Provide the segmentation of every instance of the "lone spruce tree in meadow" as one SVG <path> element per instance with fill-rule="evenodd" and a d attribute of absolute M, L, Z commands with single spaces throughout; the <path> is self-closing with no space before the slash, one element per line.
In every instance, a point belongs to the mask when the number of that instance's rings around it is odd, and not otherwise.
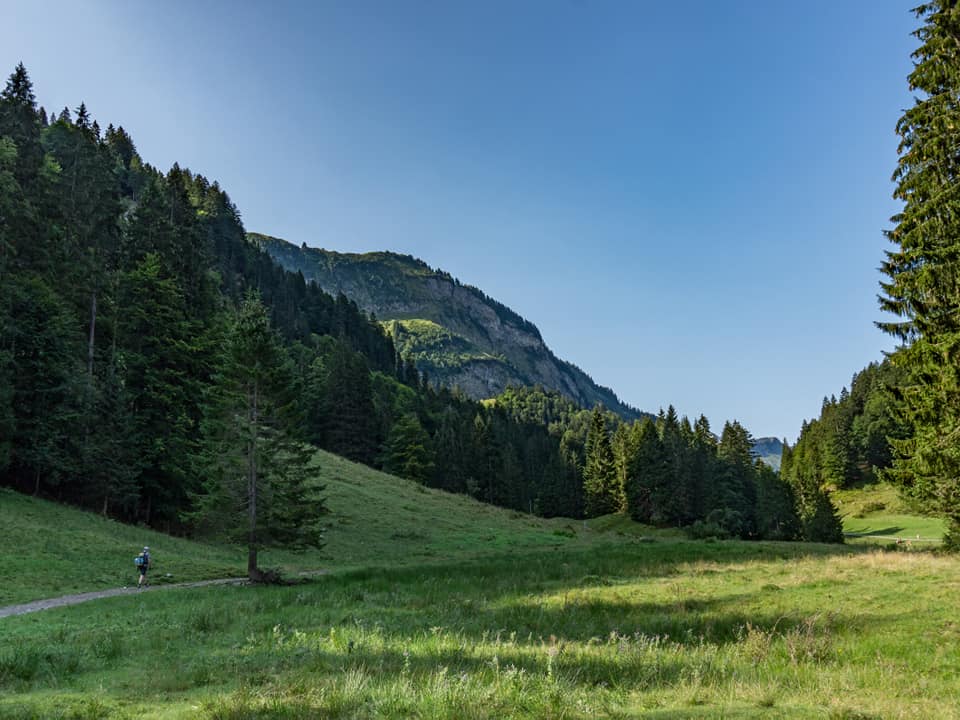
<path fill-rule="evenodd" d="M 898 394 L 903 420 L 913 426 L 912 437 L 894 441 L 895 460 L 890 476 L 920 505 L 948 519 L 948 544 L 960 545 L 960 329 L 960 184 L 960 44 L 960 9 L 954 1 L 943 0 L 922 4 L 914 11 L 924 24 L 914 34 L 922 45 L 913 53 L 914 67 L 908 78 L 916 99 L 913 106 L 905 111 L 896 128 L 900 136 L 899 159 L 893 178 L 897 185 L 893 196 L 904 203 L 902 212 L 892 218 L 896 226 L 886 234 L 894 245 L 881 268 L 888 279 L 882 283 L 881 307 L 900 319 L 877 324 L 904 343 L 891 358 L 908 375 Z"/>
<path fill-rule="evenodd" d="M 202 424 L 203 446 L 199 463 L 205 475 L 204 488 L 196 497 L 196 509 L 187 516 L 201 528 L 216 532 L 232 541 L 246 541 L 248 548 L 248 577 L 256 582 L 266 579 L 258 564 L 258 549 L 270 545 L 298 548 L 322 545 L 321 517 L 328 511 L 318 493 L 323 490 L 311 481 L 312 449 L 300 442 L 294 434 L 298 417 L 293 413 L 293 379 L 289 361 L 277 335 L 270 326 L 266 310 L 257 296 L 248 295 L 227 332 L 218 371 Z"/>

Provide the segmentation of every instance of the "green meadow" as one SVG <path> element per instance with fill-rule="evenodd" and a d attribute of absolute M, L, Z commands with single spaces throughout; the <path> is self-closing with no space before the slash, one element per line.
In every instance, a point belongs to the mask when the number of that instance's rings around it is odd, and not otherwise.
<path fill-rule="evenodd" d="M 162 590 L 0 619 L 0 718 L 451 718 L 960 718 L 960 628 L 955 611 L 960 584 L 960 559 L 911 547 L 690 541 L 674 533 L 643 528 L 617 516 L 582 522 L 537 519 L 441 493 L 324 455 L 322 469 L 332 512 L 327 547 L 311 554 L 266 553 L 265 562 L 294 573 L 325 568 L 329 572 L 286 587 L 225 586 Z M 242 551 L 160 536 L 31 498 L 1 493 L 0 523 L 16 519 L 18 529 L 1 539 L 5 603 L 109 585 L 115 571 L 128 580 L 136 545 L 149 543 L 176 581 L 241 573 Z M 97 575 L 89 578 L 68 561 L 79 558 Z M 52 562 L 61 545 L 79 553 Z"/>
<path fill-rule="evenodd" d="M 940 544 L 946 530 L 945 522 L 940 518 L 920 516 L 913 512 L 898 496 L 895 488 L 885 482 L 850 490 L 842 490 L 832 493 L 831 497 L 842 517 L 844 532 L 848 534 L 848 542 L 859 544 L 889 544 L 899 539 L 901 543 L 919 547 L 935 547 Z"/>

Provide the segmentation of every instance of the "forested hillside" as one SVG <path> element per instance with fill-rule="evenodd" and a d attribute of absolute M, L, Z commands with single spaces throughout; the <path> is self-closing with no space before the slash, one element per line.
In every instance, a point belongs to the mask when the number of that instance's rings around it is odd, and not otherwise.
<path fill-rule="evenodd" d="M 388 323 L 388 330 L 399 350 L 432 380 L 448 387 L 457 387 L 474 399 L 492 398 L 509 386 L 540 386 L 557 391 L 588 409 L 600 403 L 629 420 L 640 418 L 642 413 L 620 401 L 611 389 L 597 385 L 583 370 L 556 357 L 543 341 L 537 326 L 479 290 L 413 257 L 384 252 L 353 254 L 295 245 L 263 234 L 250 236 L 287 270 L 298 271 L 332 295 L 343 293 L 365 311 Z"/>
<path fill-rule="evenodd" d="M 298 274 L 285 271 L 247 239 L 238 211 L 216 182 L 176 165 L 164 174 L 141 160 L 131 136 L 120 126 L 102 129 L 84 106 L 51 114 L 38 107 L 26 69 L 20 65 L 9 78 L 0 100 L 0 314 L 2 337 L 0 344 L 0 477 L 4 484 L 168 529 L 183 528 L 186 515 L 206 493 L 198 479 L 226 470 L 210 464 L 225 425 L 217 420 L 244 369 L 228 351 L 257 330 L 259 302 L 266 308 L 280 351 L 266 337 L 260 348 L 273 366 L 263 382 L 284 378 L 286 386 L 274 399 L 285 432 L 356 460 L 505 505 L 526 508 L 551 484 L 540 472 L 521 474 L 520 468 L 557 466 L 561 459 L 544 428 L 515 425 L 504 415 L 464 398 L 426 388 L 412 363 L 402 361 L 385 331 L 343 296 L 333 298 Z M 245 298 L 252 299 L 246 315 L 238 312 Z"/>
<path fill-rule="evenodd" d="M 793 490 L 753 457 L 750 434 L 738 423 L 726 423 L 718 443 L 703 417 L 693 424 L 670 410 L 632 423 L 598 406 L 588 414 L 558 393 L 514 389 L 487 404 L 427 383 L 410 358 L 403 358 L 382 326 L 342 294 L 334 298 L 296 272 L 281 269 L 245 232 L 239 212 L 219 184 L 176 164 L 164 173 L 145 163 L 122 125 L 102 128 L 83 105 L 51 115 L 37 105 L 29 76 L 22 64 L 10 75 L 0 99 L 0 483 L 167 530 L 251 538 L 250 575 L 255 576 L 258 544 L 317 544 L 325 502 L 310 465 L 310 444 L 402 477 L 499 505 L 544 515 L 593 516 L 622 511 L 645 523 L 693 527 L 701 534 L 762 538 L 838 539 L 837 520 L 819 494 L 796 501 Z"/>
<path fill-rule="evenodd" d="M 891 465 L 893 457 L 892 441 L 907 436 L 909 430 L 898 417 L 895 397 L 904 375 L 888 359 L 878 363 L 873 363 L 853 377 L 850 388 L 843 387 L 839 396 L 824 397 L 820 417 L 803 424 L 797 444 L 784 450 L 782 472 L 797 485 L 835 488 L 848 488 L 875 481 Z"/>
<path fill-rule="evenodd" d="M 802 497 L 767 464 L 757 458 L 751 433 L 737 421 L 726 422 L 718 439 L 703 415 L 692 424 L 686 417 L 679 417 L 672 406 L 657 415 L 628 423 L 599 406 L 587 412 L 558 393 L 537 388 L 510 388 L 493 402 L 521 422 L 546 424 L 552 436 L 559 438 L 562 454 L 582 469 L 582 510 L 589 517 L 622 511 L 641 523 L 687 527 L 694 536 L 842 541 L 841 525 L 834 509 L 821 491 Z"/>

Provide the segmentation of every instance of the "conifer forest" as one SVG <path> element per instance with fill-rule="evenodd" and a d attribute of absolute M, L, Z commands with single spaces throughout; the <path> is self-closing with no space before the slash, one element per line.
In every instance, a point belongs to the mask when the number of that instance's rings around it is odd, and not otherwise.
<path fill-rule="evenodd" d="M 259 498 L 258 542 L 318 543 L 324 495 L 304 485 L 311 445 L 444 491 L 543 516 L 592 517 L 619 511 L 648 524 L 690 528 L 692 533 L 744 538 L 841 540 L 838 520 L 817 479 L 793 472 L 790 483 L 753 457 L 750 432 L 730 421 L 716 434 L 703 416 L 692 421 L 670 409 L 628 420 L 599 406 L 584 409 L 553 390 L 513 387 L 485 403 L 429 382 L 380 324 L 342 294 L 334 298 L 297 273 L 282 270 L 245 232 L 240 211 L 217 181 L 178 164 L 162 172 L 140 156 L 120 117 L 104 126 L 83 103 L 53 112 L 40 105 L 27 69 L 22 63 L 9 74 L 0 101 L 0 479 L 9 487 L 175 533 L 215 533 L 229 538 L 252 530 L 236 520 Z"/>

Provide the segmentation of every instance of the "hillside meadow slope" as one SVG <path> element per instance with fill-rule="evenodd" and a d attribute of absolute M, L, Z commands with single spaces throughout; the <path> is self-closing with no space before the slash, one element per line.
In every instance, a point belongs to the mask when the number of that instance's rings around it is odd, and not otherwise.
<path fill-rule="evenodd" d="M 327 548 L 300 556 L 275 551 L 264 558 L 291 571 L 323 567 L 332 571 L 294 586 L 168 589 L 0 620 L 0 718 L 458 718 L 960 718 L 960 631 L 954 614 L 960 575 L 959 559 L 914 551 L 791 543 L 691 542 L 608 516 L 590 524 L 532 518 L 424 488 L 323 454 L 322 473 L 333 514 Z M 62 547 L 72 548 L 62 565 L 50 566 L 79 589 L 109 582 L 112 556 L 125 565 L 144 536 L 175 575 L 229 574 L 242 568 L 242 551 L 152 535 L 58 506 L 5 492 L 0 495 L 0 523 L 19 519 L 21 527 L 2 548 L 3 574 L 23 598 L 54 584 L 39 568 Z M 90 556 L 103 555 L 102 577 L 84 580 Z"/>
<path fill-rule="evenodd" d="M 324 486 L 330 512 L 324 549 L 297 553 L 268 548 L 261 553 L 262 565 L 281 568 L 288 573 L 379 565 L 391 566 L 490 553 L 517 548 L 551 547 L 591 541 L 598 533 L 590 528 L 607 528 L 611 521 L 600 519 L 586 523 L 562 520 L 545 520 L 481 503 L 465 496 L 449 494 L 380 472 L 319 450 L 317 482 Z M 133 558 L 144 545 L 151 547 L 154 560 L 153 583 L 165 584 L 213 578 L 245 576 L 246 550 L 179 538 L 109 520 L 98 515 L 0 488 L 0 577 L 11 579 L 0 584 L 0 605 L 84 591 L 121 587 L 136 581 Z M 632 534 L 661 534 L 665 532 L 618 522 L 617 532 Z"/>

